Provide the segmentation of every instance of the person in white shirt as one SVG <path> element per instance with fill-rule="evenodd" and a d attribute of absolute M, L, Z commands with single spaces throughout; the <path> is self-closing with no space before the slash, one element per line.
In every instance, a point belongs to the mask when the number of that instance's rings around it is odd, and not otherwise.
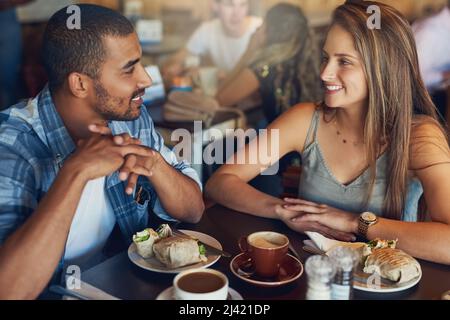
<path fill-rule="evenodd" d="M 252 35 L 262 25 L 262 19 L 258 17 L 249 16 L 249 0 L 214 0 L 213 7 L 218 17 L 210 21 L 204 22 L 193 34 L 190 38 L 185 48 L 182 49 L 171 58 L 169 60 L 163 68 L 163 77 L 170 78 L 183 72 L 184 68 L 184 62 L 189 55 L 193 55 L 203 57 L 209 56 L 215 66 L 226 73 L 232 70 L 246 50 Z"/>
<path fill-rule="evenodd" d="M 438 108 L 442 111 L 445 105 L 445 93 L 441 93 L 445 86 L 450 84 L 450 2 L 438 13 L 421 21 L 416 22 L 412 27 L 414 32 L 419 60 L 419 65 L 421 74 L 429 92 L 431 93 Z"/>

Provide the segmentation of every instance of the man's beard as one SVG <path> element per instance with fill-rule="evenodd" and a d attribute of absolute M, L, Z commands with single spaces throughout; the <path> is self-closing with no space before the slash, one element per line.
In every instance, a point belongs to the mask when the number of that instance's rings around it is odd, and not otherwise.
<path fill-rule="evenodd" d="M 94 83 L 94 87 L 96 95 L 96 103 L 95 108 L 98 113 L 106 120 L 111 121 L 131 121 L 136 119 L 140 116 L 140 112 L 133 112 L 133 108 L 131 106 L 131 100 L 137 93 L 133 93 L 133 96 L 128 99 L 116 97 L 111 96 L 108 92 L 102 85 L 99 81 L 95 80 Z M 124 112 L 120 110 L 125 106 L 128 106 Z"/>

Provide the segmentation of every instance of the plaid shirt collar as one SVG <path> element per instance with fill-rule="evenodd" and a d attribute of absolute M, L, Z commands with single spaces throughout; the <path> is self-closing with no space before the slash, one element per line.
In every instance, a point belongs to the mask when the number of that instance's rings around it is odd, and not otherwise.
<path fill-rule="evenodd" d="M 52 153 L 54 159 L 61 160 L 61 161 L 67 158 L 76 148 L 75 144 L 68 132 L 53 102 L 48 86 L 46 86 L 42 91 L 38 99 L 38 108 L 44 130 L 47 140 L 48 146 Z"/>
<path fill-rule="evenodd" d="M 54 105 L 52 97 L 47 85 L 40 94 L 38 100 L 38 107 L 44 132 L 47 140 L 47 145 L 51 152 L 53 158 L 58 166 L 61 167 L 63 162 L 76 150 L 76 146 Z M 118 131 L 127 133 L 128 129 L 125 121 L 114 121 L 114 125 L 109 124 L 114 135 Z M 109 188 L 123 182 L 121 182 L 119 178 L 118 173 L 115 172 L 106 177 L 106 187 Z"/>

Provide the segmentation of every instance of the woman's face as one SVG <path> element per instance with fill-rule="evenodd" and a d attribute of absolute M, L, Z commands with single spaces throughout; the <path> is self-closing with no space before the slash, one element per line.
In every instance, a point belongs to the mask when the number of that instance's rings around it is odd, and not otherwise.
<path fill-rule="evenodd" d="M 325 87 L 325 102 L 327 106 L 335 108 L 338 107 L 346 108 L 353 107 L 363 107 L 368 97 L 368 92 L 367 83 L 360 55 L 355 48 L 352 36 L 340 26 L 334 25 L 328 33 L 326 41 L 323 50 L 323 59 L 321 67 L 321 78 Z"/>

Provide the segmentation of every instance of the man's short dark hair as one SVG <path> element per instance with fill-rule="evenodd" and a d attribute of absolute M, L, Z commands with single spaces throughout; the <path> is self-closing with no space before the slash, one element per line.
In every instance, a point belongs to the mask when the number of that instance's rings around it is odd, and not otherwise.
<path fill-rule="evenodd" d="M 101 66 L 105 60 L 106 54 L 103 39 L 108 36 L 124 37 L 134 32 L 134 27 L 124 16 L 113 10 L 98 5 L 80 4 L 80 29 L 69 29 L 67 22 L 73 13 L 67 13 L 67 7 L 60 10 L 51 17 L 46 27 L 43 39 L 43 59 L 45 68 L 49 78 L 49 85 L 51 92 L 59 88 L 64 82 L 69 74 L 73 72 L 77 72 L 85 74 L 94 79 L 98 79 Z"/>

